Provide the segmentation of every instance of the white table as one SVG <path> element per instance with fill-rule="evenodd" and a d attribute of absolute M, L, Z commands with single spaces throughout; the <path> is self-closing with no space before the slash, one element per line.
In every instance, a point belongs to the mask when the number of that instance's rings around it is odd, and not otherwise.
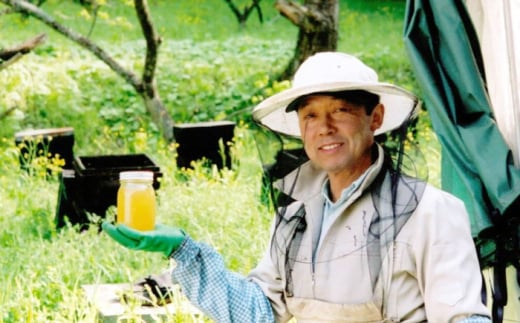
<path fill-rule="evenodd" d="M 99 321 L 103 323 L 116 323 L 125 318 L 133 318 L 138 317 L 146 322 L 159 322 L 166 317 L 175 316 L 176 313 L 191 314 L 194 316 L 201 316 L 201 312 L 190 304 L 180 293 L 178 289 L 172 288 L 174 296 L 172 303 L 160 306 L 144 306 L 135 301 L 130 301 L 126 302 L 121 299 L 121 294 L 125 291 L 131 291 L 134 285 L 130 284 L 94 284 L 82 286 L 88 300 L 97 308 L 98 312 Z"/>

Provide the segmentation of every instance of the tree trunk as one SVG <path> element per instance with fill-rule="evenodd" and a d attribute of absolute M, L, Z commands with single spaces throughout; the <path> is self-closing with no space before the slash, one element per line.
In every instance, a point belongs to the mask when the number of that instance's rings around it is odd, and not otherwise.
<path fill-rule="evenodd" d="M 156 86 L 155 77 L 155 73 L 157 64 L 158 48 L 162 41 L 158 35 L 153 25 L 146 0 L 135 0 L 134 3 L 137 15 L 147 44 L 147 48 L 142 79 L 143 81 L 143 87 L 141 95 L 143 97 L 146 109 L 150 114 L 156 125 L 158 125 L 164 138 L 169 141 L 173 139 L 173 128 L 174 122 L 163 104 Z"/>
<path fill-rule="evenodd" d="M 126 69 L 111 57 L 110 54 L 86 37 L 60 24 L 56 20 L 41 9 L 24 0 L 0 0 L 0 3 L 4 3 L 15 11 L 27 14 L 37 19 L 71 40 L 78 44 L 92 53 L 111 68 L 115 72 L 129 83 L 143 99 L 145 107 L 150 114 L 154 123 L 158 126 L 164 138 L 168 141 L 173 140 L 173 124 L 175 123 L 161 101 L 155 82 L 155 73 L 157 61 L 157 51 L 161 41 L 159 37 L 157 36 L 150 17 L 146 0 L 134 0 L 137 15 L 143 31 L 143 34 L 146 40 L 147 48 L 142 79 L 139 79 L 135 73 Z"/>
<path fill-rule="evenodd" d="M 301 63 L 308 57 L 318 52 L 325 51 L 336 51 L 338 38 L 338 24 L 339 4 L 338 0 L 305 0 L 303 5 L 296 2 L 284 0 L 277 0 L 275 5 L 278 11 L 295 25 L 299 27 L 298 38 L 293 57 L 279 79 L 290 79 Z"/>

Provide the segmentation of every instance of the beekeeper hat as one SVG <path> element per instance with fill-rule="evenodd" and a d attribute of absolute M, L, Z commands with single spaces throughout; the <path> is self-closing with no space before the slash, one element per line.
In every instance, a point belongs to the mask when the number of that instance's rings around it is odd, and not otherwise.
<path fill-rule="evenodd" d="M 296 111 L 286 111 L 287 107 L 295 100 L 303 96 L 315 93 L 336 92 L 350 90 L 364 90 L 379 95 L 380 101 L 385 107 L 384 119 L 380 128 L 375 131 L 375 135 L 381 134 L 400 127 L 405 121 L 414 116 L 419 106 L 417 97 L 408 91 L 402 88 L 389 83 L 379 82 L 377 74 L 374 70 L 352 55 L 336 52 L 319 52 L 305 60 L 299 67 L 294 76 L 291 88 L 278 93 L 264 100 L 253 109 L 252 116 L 255 121 L 276 132 L 290 136 L 299 137 L 300 133 Z"/>

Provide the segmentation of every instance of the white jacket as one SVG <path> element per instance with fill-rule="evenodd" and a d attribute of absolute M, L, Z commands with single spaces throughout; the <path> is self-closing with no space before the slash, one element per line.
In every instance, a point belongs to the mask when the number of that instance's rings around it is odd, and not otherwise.
<path fill-rule="evenodd" d="M 316 169 L 308 162 L 289 175 L 282 185 L 285 190 L 292 186 L 297 175 L 297 181 L 291 196 L 295 199 L 284 212 L 284 219 L 276 229 L 270 246 L 261 262 L 249 277 L 259 285 L 271 301 L 277 322 L 285 322 L 294 317 L 300 322 L 455 322 L 475 314 L 489 316 L 488 309 L 481 303 L 481 275 L 477 257 L 470 230 L 468 215 L 462 202 L 450 194 L 423 183 L 417 206 L 394 238 L 391 231 L 385 230 L 384 234 L 390 234 L 390 239 L 375 248 L 369 230 L 377 214 L 371 190 L 378 185 L 389 185 L 377 180 L 383 168 L 383 153 L 379 147 L 379 156 L 375 167 L 345 204 L 343 210 L 327 232 L 320 233 L 324 201 L 321 189 L 326 180 L 326 174 Z M 398 200 L 397 204 L 405 207 L 409 196 L 405 194 L 405 200 Z M 370 264 L 374 257 L 378 257 L 379 268 Z M 297 238 L 293 239 L 295 229 L 301 231 Z M 297 227 L 293 225 L 299 218 L 303 219 Z M 413 181 L 404 184 L 419 183 Z M 370 275 L 376 270 L 376 275 Z"/>

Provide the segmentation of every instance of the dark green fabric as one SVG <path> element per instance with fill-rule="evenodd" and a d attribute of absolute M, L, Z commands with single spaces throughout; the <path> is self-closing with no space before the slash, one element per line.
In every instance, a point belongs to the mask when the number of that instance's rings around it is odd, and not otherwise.
<path fill-rule="evenodd" d="M 416 76 L 423 93 L 423 98 L 434 128 L 442 146 L 442 187 L 462 199 L 465 203 L 469 213 L 474 237 L 497 222 L 491 217 L 493 213 L 515 217 L 518 210 L 514 210 L 510 207 L 520 194 L 520 170 L 514 167 L 512 154 L 495 122 L 487 93 L 482 59 L 477 36 L 465 7 L 461 0 L 408 0 L 405 20 L 404 41 Z"/>

